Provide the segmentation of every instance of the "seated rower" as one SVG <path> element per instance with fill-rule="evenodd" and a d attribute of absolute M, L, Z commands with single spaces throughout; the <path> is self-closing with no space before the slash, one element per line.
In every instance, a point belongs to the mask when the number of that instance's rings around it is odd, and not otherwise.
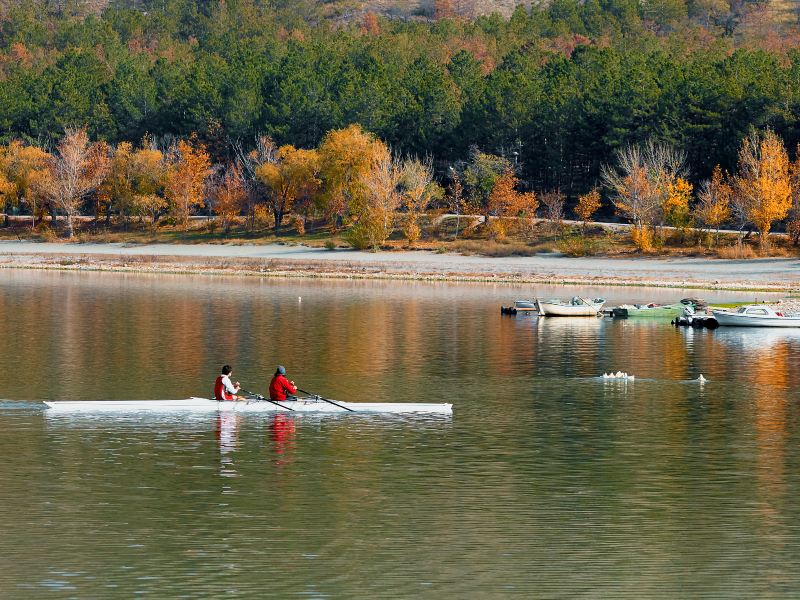
<path fill-rule="evenodd" d="M 245 400 L 245 398 L 237 395 L 240 389 L 239 381 L 232 385 L 230 378 L 232 373 L 232 369 L 230 365 L 224 365 L 222 369 L 221 375 L 217 377 L 214 386 L 214 396 L 217 401 L 228 401 Z"/>
<path fill-rule="evenodd" d="M 297 393 L 297 388 L 295 385 L 294 381 L 289 381 L 286 377 L 286 369 L 282 366 L 278 366 L 269 386 L 269 396 L 272 401 L 285 401 L 292 395 Z"/>

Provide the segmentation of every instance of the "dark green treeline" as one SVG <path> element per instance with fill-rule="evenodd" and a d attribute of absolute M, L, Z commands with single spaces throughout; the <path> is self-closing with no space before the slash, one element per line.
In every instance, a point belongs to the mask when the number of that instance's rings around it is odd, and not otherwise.
<path fill-rule="evenodd" d="M 232 140 L 248 145 L 259 132 L 273 136 L 277 142 L 314 147 L 326 132 L 357 121 L 403 154 L 431 155 L 441 175 L 449 164 L 466 158 L 472 145 L 517 162 L 521 177 L 538 190 L 558 187 L 573 195 L 595 184 L 601 163 L 611 161 L 614 148 L 654 137 L 686 149 L 694 181 L 708 175 L 715 164 L 732 169 L 741 139 L 751 127 L 773 126 L 792 150 L 800 139 L 800 49 L 745 39 L 724 20 L 702 24 L 686 16 L 693 6 L 674 1 L 654 17 L 645 10 L 655 5 L 631 0 L 554 0 L 547 9 L 517 10 L 509 21 L 495 15 L 470 21 L 354 21 L 342 24 L 306 19 L 300 2 L 296 11 L 288 2 L 161 0 L 157 2 L 129 1 L 89 14 L 76 14 L 67 3 L 13 2 L 3 10 L 0 32 L 0 142 L 19 137 L 40 143 L 59 137 L 66 127 L 87 126 L 92 137 L 113 142 L 198 133 L 219 161 L 230 157 Z"/>

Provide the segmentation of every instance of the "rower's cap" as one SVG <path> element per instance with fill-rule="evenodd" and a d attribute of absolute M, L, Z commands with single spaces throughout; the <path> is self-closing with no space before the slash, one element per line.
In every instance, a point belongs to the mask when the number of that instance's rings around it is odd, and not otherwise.
<path fill-rule="evenodd" d="M 286 370 L 284 366 L 280 365 L 277 368 L 277 372 L 282 375 L 284 375 L 286 374 Z"/>

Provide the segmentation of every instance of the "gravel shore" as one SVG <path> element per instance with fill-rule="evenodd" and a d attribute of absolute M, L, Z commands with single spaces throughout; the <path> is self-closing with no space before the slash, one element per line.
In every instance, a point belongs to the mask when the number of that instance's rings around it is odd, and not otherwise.
<path fill-rule="evenodd" d="M 553 254 L 543 254 L 530 257 L 501 257 L 472 256 L 424 251 L 382 252 L 376 253 L 339 249 L 333 251 L 296 245 L 152 244 L 97 244 L 0 241 L 0 268 L 20 268 L 209 274 L 290 277 L 356 278 L 610 285 L 624 285 L 713 289 L 766 290 L 793 292 L 800 290 L 800 263 L 797 259 L 777 258 L 730 260 L 699 258 L 594 257 L 574 258 Z"/>

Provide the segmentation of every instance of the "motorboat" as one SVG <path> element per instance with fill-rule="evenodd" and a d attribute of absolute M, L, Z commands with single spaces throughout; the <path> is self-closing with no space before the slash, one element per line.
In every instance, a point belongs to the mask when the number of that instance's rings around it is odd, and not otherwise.
<path fill-rule="evenodd" d="M 596 298 L 591 300 L 576 296 L 567 301 L 557 300 L 553 300 L 543 301 L 538 298 L 536 302 L 540 316 L 561 316 L 566 317 L 589 316 L 595 316 L 601 311 L 606 299 L 600 298 Z"/>
<path fill-rule="evenodd" d="M 800 313 L 786 314 L 767 305 L 743 305 L 736 310 L 718 309 L 712 309 L 712 313 L 720 326 L 751 327 L 774 327 L 787 328 L 800 327 Z"/>
<path fill-rule="evenodd" d="M 635 317 L 674 319 L 680 317 L 693 315 L 695 311 L 695 305 L 693 301 L 689 299 L 684 299 L 677 303 L 666 305 L 661 305 L 653 303 L 647 304 L 624 304 L 612 309 L 612 316 L 619 318 L 628 318 Z"/>

